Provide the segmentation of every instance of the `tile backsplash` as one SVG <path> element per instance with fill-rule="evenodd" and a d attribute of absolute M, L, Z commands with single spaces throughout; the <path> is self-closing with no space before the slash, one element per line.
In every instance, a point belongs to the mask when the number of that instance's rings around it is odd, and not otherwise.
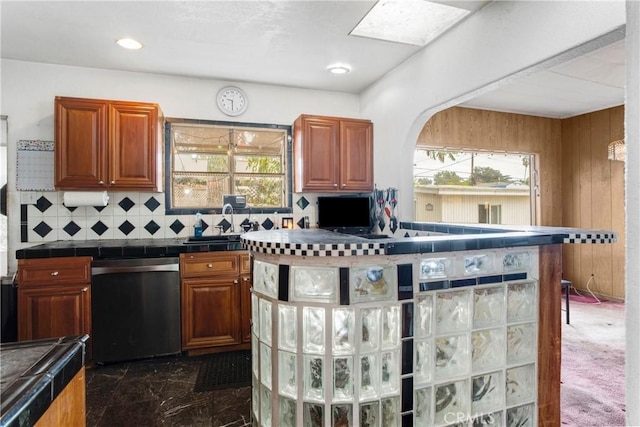
<path fill-rule="evenodd" d="M 38 243 L 65 240 L 81 241 L 86 240 L 152 238 L 156 239 L 173 238 L 185 238 L 193 234 L 195 215 L 165 215 L 165 193 L 143 192 L 109 192 L 109 205 L 96 207 L 87 206 L 77 207 L 66 207 L 63 203 L 64 192 L 42 191 L 44 192 L 27 192 L 29 197 L 22 197 L 21 212 L 21 242 Z M 234 213 L 234 231 L 241 232 L 241 223 L 258 221 L 261 230 L 268 230 L 275 227 L 282 228 L 282 217 L 293 217 L 294 228 L 304 228 L 305 217 L 309 219 L 310 228 L 317 227 L 317 194 L 301 193 L 293 195 L 292 213 L 249 214 L 241 213 Z M 221 226 L 227 231 L 230 225 L 230 215 L 213 214 L 203 213 L 204 235 L 213 234 L 216 226 Z M 398 229 L 394 235 L 401 236 L 408 235 L 406 230 Z M 389 227 L 385 227 L 383 234 L 391 234 Z M 27 198 L 30 203 L 23 203 Z M 411 235 L 419 234 L 412 231 Z"/>
<path fill-rule="evenodd" d="M 109 192 L 109 205 L 102 207 L 66 207 L 63 203 L 64 192 L 28 192 L 29 203 L 21 203 L 21 241 L 37 243 L 64 240 L 136 239 L 141 238 L 183 238 L 192 235 L 196 215 L 165 215 L 165 193 L 141 192 Z M 313 227 L 316 221 L 316 209 L 315 197 L 294 195 L 293 213 L 279 214 L 234 214 L 234 225 L 235 233 L 241 231 L 241 223 L 248 221 L 258 221 L 261 229 L 271 229 L 275 227 L 281 227 L 282 217 L 294 217 L 294 228 L 303 228 L 305 216 L 309 218 L 309 224 Z M 212 234 L 216 226 L 223 226 L 226 232 L 230 226 L 231 215 L 211 214 L 203 213 L 204 235 Z"/>

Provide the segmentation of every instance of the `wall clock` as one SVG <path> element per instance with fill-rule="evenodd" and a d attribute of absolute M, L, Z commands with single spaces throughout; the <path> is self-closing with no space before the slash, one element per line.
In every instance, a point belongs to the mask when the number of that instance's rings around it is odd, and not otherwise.
<path fill-rule="evenodd" d="M 245 112 L 248 106 L 248 100 L 244 91 L 237 87 L 233 86 L 228 86 L 222 88 L 217 95 L 217 104 L 220 110 L 227 115 L 232 116 L 237 116 Z"/>

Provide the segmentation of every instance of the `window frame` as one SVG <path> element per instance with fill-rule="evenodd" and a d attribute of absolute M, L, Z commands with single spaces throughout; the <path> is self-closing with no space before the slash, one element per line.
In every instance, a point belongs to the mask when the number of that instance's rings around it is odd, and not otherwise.
<path fill-rule="evenodd" d="M 183 124 L 206 125 L 255 128 L 276 129 L 286 131 L 286 139 L 285 156 L 286 160 L 285 171 L 286 193 L 284 197 L 287 206 L 268 208 L 256 208 L 250 207 L 239 209 L 234 209 L 234 213 L 247 214 L 293 213 L 292 200 L 293 196 L 292 189 L 293 180 L 292 165 L 292 125 L 287 125 L 237 122 L 210 120 L 190 119 L 167 117 L 164 124 L 164 151 L 165 215 L 188 215 L 197 213 L 222 214 L 222 207 L 202 208 L 178 208 L 172 207 L 172 184 L 173 168 L 171 132 L 171 124 Z"/>

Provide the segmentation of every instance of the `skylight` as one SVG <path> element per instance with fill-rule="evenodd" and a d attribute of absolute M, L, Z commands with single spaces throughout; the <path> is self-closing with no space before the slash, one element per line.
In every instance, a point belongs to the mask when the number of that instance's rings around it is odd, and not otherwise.
<path fill-rule="evenodd" d="M 467 16 L 471 12 L 468 10 L 424 0 L 379 0 L 375 5 L 350 33 L 352 35 L 420 46 L 424 46 L 457 22 Z"/>

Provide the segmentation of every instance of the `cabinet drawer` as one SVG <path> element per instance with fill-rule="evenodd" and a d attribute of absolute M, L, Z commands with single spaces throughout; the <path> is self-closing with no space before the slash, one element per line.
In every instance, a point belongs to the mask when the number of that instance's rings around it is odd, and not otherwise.
<path fill-rule="evenodd" d="M 62 258 L 55 258 L 23 260 L 18 260 L 18 284 L 22 286 L 35 285 L 43 285 L 65 283 L 90 283 L 90 273 L 91 257 L 66 257 Z"/>
<path fill-rule="evenodd" d="M 180 264 L 181 277 L 200 277 L 213 275 L 234 274 L 239 274 L 239 257 L 235 254 L 227 254 L 213 255 L 209 253 L 198 253 L 194 254 L 182 254 Z"/>

